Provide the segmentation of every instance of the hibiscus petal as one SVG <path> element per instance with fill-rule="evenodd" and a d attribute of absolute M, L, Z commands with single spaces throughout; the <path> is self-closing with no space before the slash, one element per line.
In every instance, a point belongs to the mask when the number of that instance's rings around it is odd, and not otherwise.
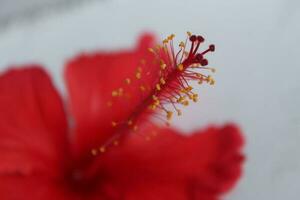
<path fill-rule="evenodd" d="M 112 122 L 125 122 L 129 120 L 131 115 L 135 112 L 138 106 L 142 101 L 144 96 L 148 96 L 149 90 L 147 90 L 157 77 L 158 67 L 153 67 L 153 54 L 147 51 L 147 47 L 152 46 L 154 41 L 153 36 L 146 34 L 141 38 L 138 46 L 132 50 L 113 52 L 99 52 L 91 54 L 82 54 L 72 59 L 67 65 L 66 71 L 65 75 L 69 91 L 71 111 L 75 119 L 76 129 L 74 150 L 77 156 L 91 150 L 91 148 L 100 146 L 116 132 L 112 126 Z M 141 79 L 136 75 L 140 71 Z M 141 89 L 141 86 L 146 87 Z M 149 63 L 146 65 L 142 63 Z"/>
<path fill-rule="evenodd" d="M 205 199 L 210 200 L 217 199 L 218 196 L 232 188 L 241 174 L 241 165 L 244 159 L 240 151 L 243 145 L 243 139 L 238 129 L 233 125 L 228 125 L 221 128 L 211 127 L 204 131 L 199 131 L 190 136 L 184 136 L 171 129 L 149 129 L 143 130 L 142 134 L 149 133 L 158 132 L 157 136 L 148 142 L 142 137 L 134 135 L 118 147 L 112 147 L 98 157 L 97 169 L 102 179 L 114 181 L 115 190 L 121 192 L 131 200 L 140 199 L 166 199 L 165 196 L 173 197 L 168 199 Z"/>
<path fill-rule="evenodd" d="M 67 147 L 66 132 L 67 125 L 62 102 L 57 92 L 54 88 L 48 76 L 39 66 L 34 65 L 30 65 L 23 69 L 13 69 L 8 71 L 0 76 L 0 168 L 0 174 L 30 174 L 36 172 L 44 172 L 50 175 L 57 175 L 59 169 L 63 166 Z"/>
<path fill-rule="evenodd" d="M 67 199 L 74 200 L 79 200 L 79 198 L 73 197 L 65 190 L 63 190 L 62 184 L 57 182 L 52 182 L 47 179 L 40 177 L 8 176 L 0 176 L 0 194 L 1 200 L 69 200 Z"/>

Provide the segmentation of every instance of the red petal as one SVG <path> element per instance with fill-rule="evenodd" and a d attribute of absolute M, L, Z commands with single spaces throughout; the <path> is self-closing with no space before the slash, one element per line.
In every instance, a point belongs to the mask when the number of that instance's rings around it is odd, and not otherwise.
<path fill-rule="evenodd" d="M 64 163 L 67 145 L 66 142 L 66 130 L 67 126 L 62 102 L 57 92 L 54 88 L 47 74 L 38 66 L 25 66 L 30 68 L 26 69 L 10 70 L 0 76 L 0 168 L 0 174 L 14 173 L 27 174 L 39 171 L 45 172 L 49 174 L 57 175 L 58 171 Z"/>
<path fill-rule="evenodd" d="M 137 107 L 143 100 L 142 95 L 147 96 L 147 90 L 143 93 L 140 89 L 141 84 L 146 86 L 154 82 L 157 76 L 153 76 L 154 70 L 156 73 L 158 68 L 151 68 L 151 64 L 145 66 L 140 63 L 143 58 L 147 63 L 152 61 L 153 56 L 147 51 L 147 47 L 152 46 L 154 38 L 150 35 L 144 35 L 141 39 L 139 45 L 135 49 L 116 52 L 99 52 L 91 54 L 82 54 L 74 58 L 67 64 L 66 75 L 70 98 L 71 110 L 75 119 L 76 126 L 75 151 L 80 154 L 92 148 L 102 145 L 107 139 L 111 137 L 114 132 L 112 125 L 112 121 L 119 122 L 126 122 Z M 111 92 L 120 88 L 124 89 L 124 95 L 121 97 L 113 97 Z M 139 66 L 142 70 L 142 80 L 136 79 L 136 71 Z M 131 84 L 126 84 L 125 78 L 130 78 Z M 146 75 L 149 70 L 153 73 Z M 112 102 L 112 106 L 108 105 Z"/>
<path fill-rule="evenodd" d="M 208 200 L 217 199 L 219 195 L 231 189 L 241 175 L 241 165 L 243 162 L 243 157 L 240 151 L 243 145 L 243 139 L 238 129 L 234 125 L 229 125 L 222 128 L 218 128 L 212 127 L 202 132 L 197 132 L 191 136 L 183 136 L 170 129 L 156 129 L 160 134 L 147 143 L 143 137 L 135 136 L 118 147 L 111 147 L 107 153 L 99 155 L 98 170 L 101 174 L 104 180 L 111 180 L 117 185 L 116 187 L 119 192 L 128 193 L 128 199 L 132 200 L 139 199 L 164 199 L 169 196 L 167 199 L 207 199 Z M 153 130 L 143 130 L 143 134 L 147 133 L 151 134 Z"/>
<path fill-rule="evenodd" d="M 67 199 L 74 200 L 79 200 L 79 198 L 71 198 L 71 195 L 68 194 L 67 191 L 63 191 L 63 187 L 59 183 L 50 181 L 44 178 L 17 176 L 0 176 L 0 194 L 1 200 L 69 200 Z"/>

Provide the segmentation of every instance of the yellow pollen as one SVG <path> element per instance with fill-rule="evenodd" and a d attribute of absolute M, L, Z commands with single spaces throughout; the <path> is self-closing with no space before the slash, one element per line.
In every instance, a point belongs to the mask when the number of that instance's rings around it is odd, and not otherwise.
<path fill-rule="evenodd" d="M 166 44 L 170 41 L 168 39 L 164 39 L 163 42 L 163 44 Z"/>
<path fill-rule="evenodd" d="M 154 103 L 155 107 L 156 106 L 160 105 L 160 102 L 157 98 Z"/>
<path fill-rule="evenodd" d="M 99 150 L 102 154 L 103 153 L 106 151 L 105 147 L 100 147 Z"/>
<path fill-rule="evenodd" d="M 167 120 L 171 120 L 172 116 L 173 116 L 173 112 L 169 111 L 167 111 Z"/>
<path fill-rule="evenodd" d="M 150 105 L 149 108 L 153 110 L 157 109 L 156 108 L 156 105 L 152 104 L 154 105 Z"/>
<path fill-rule="evenodd" d="M 163 62 L 160 66 L 162 70 L 166 69 L 167 65 L 164 63 Z"/>
<path fill-rule="evenodd" d="M 213 79 L 210 80 L 210 85 L 214 85 L 215 84 L 215 80 Z"/>
<path fill-rule="evenodd" d="M 185 46 L 185 44 L 182 40 L 179 45 L 179 47 L 184 48 Z"/>
<path fill-rule="evenodd" d="M 181 103 L 185 106 L 188 106 L 189 105 L 189 101 L 187 100 L 186 100 Z"/>
<path fill-rule="evenodd" d="M 140 89 L 141 91 L 145 91 L 147 89 L 142 85 L 141 84 Z"/>
<path fill-rule="evenodd" d="M 131 79 L 127 78 L 126 77 L 125 81 L 128 85 L 129 84 L 131 83 Z"/>
<path fill-rule="evenodd" d="M 114 97 L 118 96 L 118 91 L 114 90 L 113 92 L 112 90 L 112 96 Z"/>
<path fill-rule="evenodd" d="M 192 33 L 188 31 L 187 32 L 188 37 L 191 37 L 192 35 Z"/>
<path fill-rule="evenodd" d="M 151 53 L 155 54 L 156 53 L 154 49 L 152 48 L 148 48 L 148 51 Z"/>
<path fill-rule="evenodd" d="M 164 79 L 165 78 L 160 78 L 160 83 L 163 85 L 166 83 Z"/>
<path fill-rule="evenodd" d="M 153 100 L 158 100 L 158 98 L 154 95 L 152 95 Z"/>
<path fill-rule="evenodd" d="M 93 156 L 97 155 L 97 150 L 96 149 L 92 149 L 91 152 L 91 153 Z"/>
<path fill-rule="evenodd" d="M 193 87 L 189 86 L 185 89 L 188 91 L 190 91 L 194 88 Z"/>
<path fill-rule="evenodd" d="M 184 101 L 186 99 L 184 97 L 180 97 L 177 99 L 177 103 L 180 103 Z"/>
<path fill-rule="evenodd" d="M 114 128 L 115 127 L 117 126 L 117 123 L 114 121 L 112 121 L 111 124 Z"/>
<path fill-rule="evenodd" d="M 156 88 L 158 91 L 162 89 L 161 88 L 159 84 L 156 84 Z"/>
<path fill-rule="evenodd" d="M 198 83 L 200 85 L 204 82 L 201 80 L 199 80 Z"/>
<path fill-rule="evenodd" d="M 176 67 L 178 67 L 178 70 L 182 71 L 184 69 L 183 64 L 180 64 Z"/>
<path fill-rule="evenodd" d="M 139 79 L 141 79 L 141 73 L 139 72 L 136 73 L 136 78 Z"/>
<path fill-rule="evenodd" d="M 193 100 L 192 98 L 193 102 L 197 102 L 198 101 L 198 97 L 193 96 Z"/>

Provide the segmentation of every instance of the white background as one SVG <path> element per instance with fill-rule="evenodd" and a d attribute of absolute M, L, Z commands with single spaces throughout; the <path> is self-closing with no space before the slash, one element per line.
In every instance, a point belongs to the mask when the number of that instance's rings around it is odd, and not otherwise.
<path fill-rule="evenodd" d="M 4 70 L 8 65 L 37 62 L 42 63 L 53 76 L 61 92 L 65 92 L 62 76 L 64 60 L 84 50 L 127 48 L 132 47 L 137 36 L 142 30 L 153 30 L 160 38 L 174 32 L 181 41 L 187 30 L 204 35 L 208 41 L 216 44 L 217 50 L 210 58 L 210 64 L 218 69 L 215 77 L 217 84 L 212 88 L 205 87 L 200 89 L 201 102 L 189 107 L 185 112 L 184 116 L 176 120 L 182 129 L 189 130 L 204 127 L 211 123 L 236 122 L 242 127 L 247 139 L 246 153 L 248 159 L 245 168 L 245 174 L 238 186 L 226 199 L 241 200 L 266 200 L 299 199 L 300 193 L 300 161 L 299 157 L 300 127 L 300 64 L 299 60 L 300 28 L 300 3 L 296 0 L 235 0 L 219 1 L 215 0 L 171 1 L 153 0 L 149 1 L 133 0 L 108 0 L 104 1 L 90 1 L 68 10 L 39 17 L 39 19 L 17 22 L 0 31 L 0 69 Z"/>

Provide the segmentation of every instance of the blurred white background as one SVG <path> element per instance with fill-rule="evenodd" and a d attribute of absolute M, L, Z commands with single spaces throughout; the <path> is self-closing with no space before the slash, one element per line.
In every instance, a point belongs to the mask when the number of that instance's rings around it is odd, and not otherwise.
<path fill-rule="evenodd" d="M 245 168 L 245 174 L 238 186 L 226 199 L 237 200 L 279 200 L 286 199 L 290 200 L 299 199 L 300 193 L 300 161 L 299 157 L 300 127 L 300 64 L 299 60 L 300 28 L 300 2 L 296 0 L 229 0 L 225 1 L 209 0 L 192 0 L 188 1 L 160 0 L 143 1 L 139 0 L 115 0 L 85 1 L 57 11 L 53 8 L 48 12 L 48 5 L 42 9 L 48 14 L 40 13 L 34 17 L 28 17 L 33 9 L 22 9 L 25 14 L 20 15 L 15 6 L 25 7 L 17 3 L 10 9 L 6 0 L 0 0 L 0 70 L 2 71 L 12 64 L 37 63 L 43 64 L 52 75 L 61 92 L 65 93 L 62 75 L 64 61 L 78 53 L 86 50 L 126 48 L 133 46 L 139 33 L 146 30 L 154 31 L 161 38 L 171 33 L 176 33 L 180 41 L 188 30 L 198 34 L 203 34 L 208 41 L 216 44 L 217 50 L 210 58 L 211 65 L 218 69 L 215 77 L 217 84 L 213 88 L 207 87 L 200 88 L 201 102 L 188 108 L 183 117 L 176 120 L 182 129 L 189 130 L 200 128 L 212 123 L 236 122 L 242 127 L 247 139 L 246 153 L 248 159 Z M 4 12 L 17 14 L 9 17 Z"/>

